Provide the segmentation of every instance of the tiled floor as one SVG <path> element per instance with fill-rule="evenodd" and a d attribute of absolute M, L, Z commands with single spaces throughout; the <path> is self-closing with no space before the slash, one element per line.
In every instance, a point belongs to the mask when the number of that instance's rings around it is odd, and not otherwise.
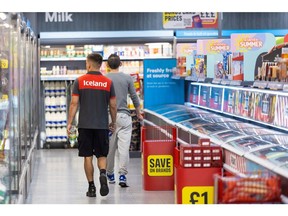
<path fill-rule="evenodd" d="M 115 184 L 109 185 L 110 193 L 105 197 L 101 197 L 99 190 L 98 170 L 96 167 L 96 161 L 94 158 L 95 178 L 97 193 L 97 198 L 92 198 L 86 197 L 86 193 L 88 185 L 86 179 L 83 166 L 83 159 L 78 156 L 78 149 L 42 149 L 36 151 L 35 158 L 35 168 L 27 200 L 26 201 L 27 204 L 174 204 L 174 191 L 145 191 L 142 186 L 141 163 L 141 158 L 131 158 L 129 166 L 129 174 L 127 175 L 128 183 L 130 187 L 126 188 L 121 188 L 117 183 Z"/>

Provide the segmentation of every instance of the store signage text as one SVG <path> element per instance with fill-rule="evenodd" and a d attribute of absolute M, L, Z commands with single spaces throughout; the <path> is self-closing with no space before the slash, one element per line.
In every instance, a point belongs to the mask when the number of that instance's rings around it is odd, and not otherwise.
<path fill-rule="evenodd" d="M 165 68 L 166 69 L 160 68 L 156 68 L 150 69 L 152 68 L 147 68 L 147 76 L 145 77 L 150 78 L 169 78 L 173 71 L 171 70 L 173 69 Z"/>
<path fill-rule="evenodd" d="M 64 12 L 55 12 L 51 13 L 47 12 L 45 14 L 45 22 L 73 22 L 72 15 L 73 15 L 72 13 Z"/>
<path fill-rule="evenodd" d="M 255 47 L 258 48 L 263 47 L 263 42 L 260 40 L 256 38 L 246 38 L 242 40 L 239 44 L 240 47 L 243 48 L 251 48 Z"/>
<path fill-rule="evenodd" d="M 148 175 L 151 176 L 172 176 L 173 174 L 173 157 L 170 155 L 151 155 L 149 156 L 148 157 L 148 167 L 147 165 L 148 171 Z"/>
<path fill-rule="evenodd" d="M 213 51 L 217 52 L 228 51 L 230 50 L 230 47 L 226 44 L 218 43 L 216 43 L 210 46 L 210 50 Z"/>

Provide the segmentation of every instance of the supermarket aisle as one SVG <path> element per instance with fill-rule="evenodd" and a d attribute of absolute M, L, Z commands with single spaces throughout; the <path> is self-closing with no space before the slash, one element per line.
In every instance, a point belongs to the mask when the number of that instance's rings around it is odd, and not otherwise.
<path fill-rule="evenodd" d="M 86 197 L 86 193 L 88 185 L 86 179 L 83 167 L 83 159 L 78 157 L 78 149 L 42 149 L 36 151 L 35 160 L 35 169 L 26 203 L 29 204 L 174 204 L 174 191 L 146 191 L 142 189 L 141 162 L 141 158 L 131 158 L 128 177 L 128 183 L 130 187 L 126 188 L 121 188 L 117 183 L 113 185 L 109 184 L 110 192 L 107 197 L 101 197 L 99 193 L 99 179 L 95 177 L 95 181 L 97 190 L 97 198 L 92 198 Z M 94 173 L 98 175 L 98 170 L 94 169 L 97 173 Z M 94 166 L 96 167 L 95 163 L 96 161 L 94 158 Z"/>

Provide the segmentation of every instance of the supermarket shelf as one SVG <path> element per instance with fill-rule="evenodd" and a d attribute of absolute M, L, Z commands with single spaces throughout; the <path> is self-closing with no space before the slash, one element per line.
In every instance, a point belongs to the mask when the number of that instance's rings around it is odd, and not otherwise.
<path fill-rule="evenodd" d="M 188 76 L 186 75 L 174 75 L 170 78 L 173 79 L 177 79 L 175 80 L 184 79 Z"/>
<path fill-rule="evenodd" d="M 58 58 L 54 57 L 46 57 L 48 58 L 44 57 L 43 59 L 43 57 L 39 60 L 42 61 L 85 61 L 86 59 L 86 57 L 56 57 Z"/>
<path fill-rule="evenodd" d="M 44 62 L 47 61 L 85 61 L 86 59 L 86 57 L 53 57 L 43 57 L 39 60 Z M 160 59 L 169 59 L 173 57 L 169 56 L 154 56 L 138 57 L 140 56 L 132 57 L 134 56 L 128 57 L 130 56 L 122 57 L 120 55 L 120 59 L 123 61 L 131 61 L 129 60 L 138 61 L 143 61 L 145 59 L 151 59 L 155 58 Z M 106 57 L 102 60 L 106 61 L 109 59 Z"/>
<path fill-rule="evenodd" d="M 72 75 L 41 75 L 40 79 L 42 80 L 40 81 L 57 81 L 74 80 L 80 76 L 84 74 L 74 74 Z"/>
<path fill-rule="evenodd" d="M 196 107 L 201 108 L 206 110 L 223 114 L 239 119 L 240 119 L 256 123 L 261 125 L 266 126 L 277 129 L 284 131 L 288 131 L 288 128 L 281 127 L 267 123 L 256 120 L 246 117 L 233 114 L 226 112 L 221 111 L 213 109 L 199 105 L 191 104 L 193 103 L 186 102 L 185 105 L 192 107 Z"/>

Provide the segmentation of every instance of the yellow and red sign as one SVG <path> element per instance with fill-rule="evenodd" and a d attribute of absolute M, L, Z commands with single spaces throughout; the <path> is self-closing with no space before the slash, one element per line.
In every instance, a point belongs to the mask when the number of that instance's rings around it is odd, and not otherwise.
<path fill-rule="evenodd" d="M 182 204 L 213 204 L 214 202 L 214 187 L 212 186 L 187 186 L 182 189 Z"/>
<path fill-rule="evenodd" d="M 149 176 L 172 176 L 173 174 L 173 156 L 171 155 L 149 155 L 147 159 L 147 172 Z"/>

